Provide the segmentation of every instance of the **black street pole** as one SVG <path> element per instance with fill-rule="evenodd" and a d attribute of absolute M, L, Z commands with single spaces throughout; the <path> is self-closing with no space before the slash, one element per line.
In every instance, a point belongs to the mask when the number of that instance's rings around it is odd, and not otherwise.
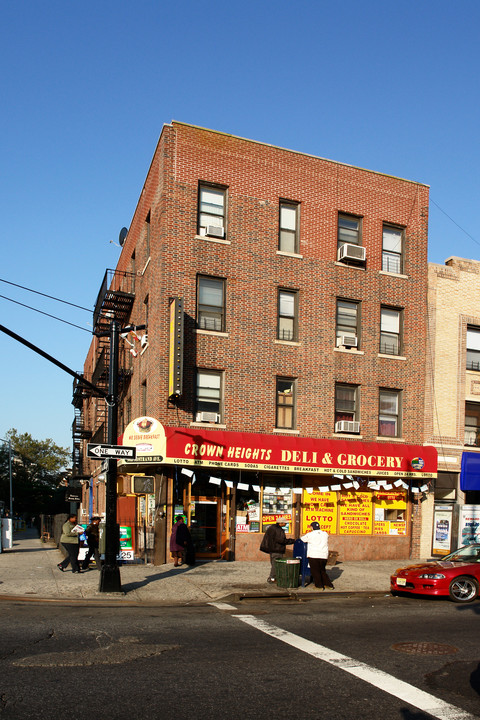
<path fill-rule="evenodd" d="M 105 540 L 105 560 L 101 570 L 99 592 L 122 592 L 120 573 L 117 558 L 119 550 L 119 529 L 117 523 L 117 458 L 107 458 L 108 467 L 106 475 Z M 107 442 L 111 445 L 117 445 L 118 421 L 118 392 L 119 340 L 119 323 L 114 319 L 111 324 L 110 333 L 109 393 L 107 400 L 108 405 L 107 428 Z"/>

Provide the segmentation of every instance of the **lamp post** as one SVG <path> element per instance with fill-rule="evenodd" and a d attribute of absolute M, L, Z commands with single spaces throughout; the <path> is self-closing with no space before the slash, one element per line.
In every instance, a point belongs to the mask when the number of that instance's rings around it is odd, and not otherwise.
<path fill-rule="evenodd" d="M 9 460 L 9 482 L 10 504 L 10 517 L 13 517 L 13 506 L 12 483 L 12 451 L 11 440 L 7 440 L 0 437 L 0 441 L 4 442 L 4 443 L 8 444 L 9 454 L 8 456 Z"/>

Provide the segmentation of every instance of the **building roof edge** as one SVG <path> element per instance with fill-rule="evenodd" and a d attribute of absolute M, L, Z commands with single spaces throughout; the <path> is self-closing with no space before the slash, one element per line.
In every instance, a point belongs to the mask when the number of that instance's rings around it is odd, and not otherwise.
<path fill-rule="evenodd" d="M 330 163 L 359 170 L 381 176 L 425 187 L 430 189 L 430 185 L 425 183 L 409 179 L 383 172 L 369 169 L 347 163 L 326 158 L 308 153 L 279 146 L 267 143 L 220 131 L 180 121 L 173 120 L 168 125 L 178 125 L 224 136 L 247 142 L 252 143 L 302 156 L 324 161 Z"/>

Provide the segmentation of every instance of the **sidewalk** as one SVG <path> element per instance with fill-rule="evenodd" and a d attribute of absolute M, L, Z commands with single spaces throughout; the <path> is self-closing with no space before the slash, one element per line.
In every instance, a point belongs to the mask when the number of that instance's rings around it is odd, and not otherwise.
<path fill-rule="evenodd" d="M 95 568 L 81 574 L 73 574 L 69 568 L 63 573 L 56 567 L 62 558 L 61 552 L 53 545 L 41 542 L 34 529 L 14 534 L 13 548 L 0 554 L 0 599 L 41 600 L 79 602 L 98 602 L 105 601 L 124 604 L 176 605 L 183 606 L 222 600 L 237 600 L 247 597 L 264 597 L 279 598 L 291 595 L 301 598 L 358 593 L 389 593 L 389 575 L 397 568 L 412 562 L 407 560 L 357 561 L 340 562 L 327 570 L 335 586 L 335 590 L 322 592 L 311 585 L 304 588 L 285 589 L 267 584 L 269 561 L 267 557 L 265 562 L 236 562 L 216 561 L 201 563 L 192 568 L 187 567 L 173 568 L 172 564 L 157 566 L 146 564 L 120 565 L 122 593 L 103 593 L 98 590 L 100 574 Z"/>

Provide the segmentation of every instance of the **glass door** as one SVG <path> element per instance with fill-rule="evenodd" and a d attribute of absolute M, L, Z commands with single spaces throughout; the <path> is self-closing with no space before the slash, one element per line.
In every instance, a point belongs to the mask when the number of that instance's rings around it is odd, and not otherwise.
<path fill-rule="evenodd" d="M 190 506 L 190 530 L 197 557 L 219 557 L 221 552 L 220 545 L 220 517 L 221 503 L 220 498 L 204 496 L 192 496 Z"/>

